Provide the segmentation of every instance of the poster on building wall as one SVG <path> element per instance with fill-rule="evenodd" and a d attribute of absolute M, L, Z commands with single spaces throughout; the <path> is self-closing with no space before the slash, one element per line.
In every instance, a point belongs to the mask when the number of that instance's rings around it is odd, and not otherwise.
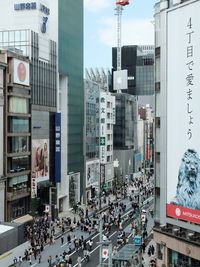
<path fill-rule="evenodd" d="M 30 63 L 16 59 L 13 59 L 13 83 L 16 83 L 22 85 L 28 86 L 30 85 L 30 81 L 29 64 Z"/>
<path fill-rule="evenodd" d="M 99 160 L 92 160 L 94 161 L 86 162 L 86 187 L 88 187 L 98 185 L 100 173 L 100 164 Z"/>
<path fill-rule="evenodd" d="M 39 181 L 40 182 L 44 181 L 49 179 L 49 140 L 47 139 L 35 139 L 33 140 L 32 141 L 32 176 L 35 176 L 38 184 Z"/>
<path fill-rule="evenodd" d="M 199 102 L 200 96 L 200 78 L 199 74 L 200 64 L 200 23 L 199 18 L 200 2 L 198 1 L 175 10 L 168 12 L 168 55 L 167 60 L 168 64 L 167 69 L 167 206 L 166 208 L 167 216 L 200 224 L 200 140 L 199 136 L 200 130 L 200 106 Z"/>
<path fill-rule="evenodd" d="M 73 206 L 78 204 L 80 201 L 80 173 L 71 173 L 69 176 L 69 203 L 72 208 Z"/>

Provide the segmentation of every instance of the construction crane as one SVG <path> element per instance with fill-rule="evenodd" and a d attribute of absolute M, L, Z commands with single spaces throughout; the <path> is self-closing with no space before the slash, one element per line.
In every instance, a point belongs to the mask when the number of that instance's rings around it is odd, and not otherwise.
<path fill-rule="evenodd" d="M 129 5 L 129 0 L 116 0 L 116 6 L 115 11 L 116 11 L 115 15 L 117 16 L 117 70 L 120 71 L 121 69 L 121 19 L 123 8 L 123 6 Z"/>

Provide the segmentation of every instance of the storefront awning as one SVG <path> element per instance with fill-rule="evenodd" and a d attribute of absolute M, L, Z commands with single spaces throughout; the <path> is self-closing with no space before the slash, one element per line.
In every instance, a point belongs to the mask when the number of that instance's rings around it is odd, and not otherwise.
<path fill-rule="evenodd" d="M 27 214 L 28 215 L 25 215 L 14 220 L 12 221 L 15 223 L 20 223 L 21 224 L 29 222 L 33 220 L 33 217 L 31 215 Z"/>

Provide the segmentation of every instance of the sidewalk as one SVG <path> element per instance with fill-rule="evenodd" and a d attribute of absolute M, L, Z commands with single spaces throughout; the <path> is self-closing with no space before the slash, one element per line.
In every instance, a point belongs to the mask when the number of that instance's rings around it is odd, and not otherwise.
<path fill-rule="evenodd" d="M 146 248 L 146 250 L 144 254 L 143 252 L 144 263 L 145 261 L 144 267 L 149 267 L 149 263 L 151 259 L 155 259 L 156 257 L 156 244 L 154 240 L 152 239 L 148 244 Z M 149 246 L 150 246 L 153 245 L 155 249 L 155 251 L 154 255 L 150 256 L 148 254 L 148 250 Z"/>

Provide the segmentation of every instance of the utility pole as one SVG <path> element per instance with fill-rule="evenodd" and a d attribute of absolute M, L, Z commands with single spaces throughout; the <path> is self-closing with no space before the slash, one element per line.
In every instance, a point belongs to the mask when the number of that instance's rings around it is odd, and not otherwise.
<path fill-rule="evenodd" d="M 99 214 L 100 212 L 99 217 L 99 234 L 100 232 L 99 237 L 100 248 L 99 251 L 100 251 L 99 254 L 99 267 L 102 267 L 102 249 L 103 233 L 103 224 L 102 219 L 101 204 L 101 179 L 102 173 L 101 166 L 100 164 L 100 169 L 99 184 Z"/>
<path fill-rule="evenodd" d="M 142 236 L 142 227 L 143 229 L 142 225 L 142 221 L 141 217 L 142 207 L 143 206 L 142 203 L 143 199 L 141 193 L 139 195 L 139 230 L 141 238 Z M 140 256 L 140 261 L 139 259 L 140 263 L 140 266 L 142 266 L 142 243 L 139 250 L 140 254 L 139 252 Z"/>

